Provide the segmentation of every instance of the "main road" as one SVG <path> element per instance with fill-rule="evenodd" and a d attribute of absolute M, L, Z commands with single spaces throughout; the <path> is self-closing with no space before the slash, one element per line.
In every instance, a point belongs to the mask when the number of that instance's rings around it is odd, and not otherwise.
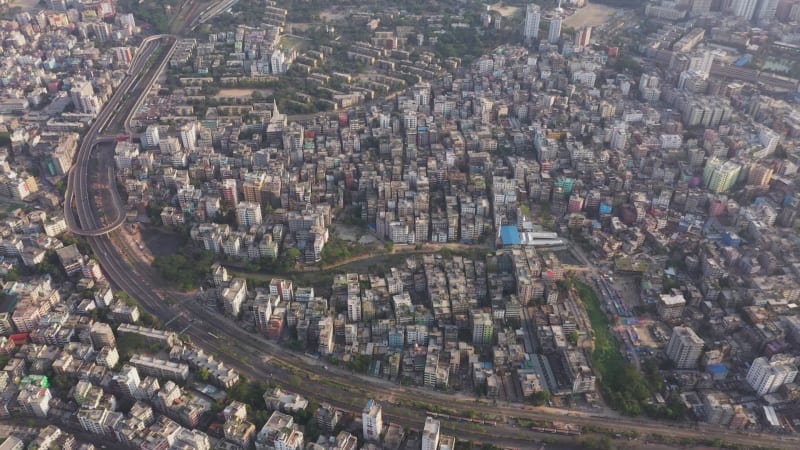
<path fill-rule="evenodd" d="M 92 214 L 92 203 L 89 193 L 88 178 L 89 164 L 95 147 L 98 143 L 113 141 L 113 138 L 101 136 L 101 132 L 117 112 L 124 99 L 139 82 L 139 75 L 159 45 L 157 41 L 163 39 L 172 42 L 167 52 L 163 55 L 162 66 L 168 59 L 175 46 L 175 39 L 168 35 L 157 35 L 146 38 L 140 46 L 125 78 L 116 89 L 95 119 L 80 144 L 74 163 L 69 172 L 64 204 L 65 221 L 70 231 L 76 234 L 88 236 L 96 236 L 105 234 L 119 227 L 125 221 L 125 211 L 114 181 L 109 179 L 109 187 L 115 212 L 114 220 L 111 224 L 88 226 L 87 217 Z M 153 75 L 141 91 L 144 96 L 157 77 Z"/>

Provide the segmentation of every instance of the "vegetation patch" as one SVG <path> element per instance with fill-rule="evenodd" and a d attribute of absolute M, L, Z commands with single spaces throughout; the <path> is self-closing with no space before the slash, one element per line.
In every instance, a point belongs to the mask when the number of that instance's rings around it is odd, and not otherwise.
<path fill-rule="evenodd" d="M 666 406 L 656 405 L 652 400 L 654 393 L 664 385 L 657 370 L 649 370 L 650 384 L 636 367 L 626 361 L 619 348 L 619 343 L 612 332 L 608 318 L 602 309 L 600 300 L 595 292 L 589 285 L 577 280 L 572 280 L 572 284 L 582 301 L 593 328 L 595 349 L 592 355 L 592 364 L 599 377 L 602 394 L 611 407 L 628 415 L 635 416 L 643 414 L 653 417 L 678 420 L 684 417 L 685 408 L 678 398 L 674 397 Z"/>
<path fill-rule="evenodd" d="M 210 268 L 214 260 L 214 253 L 204 251 L 202 252 L 193 252 L 188 256 L 181 254 L 165 255 L 156 257 L 152 267 L 167 281 L 177 284 L 181 289 L 186 291 L 196 289 L 204 278 L 209 274 Z"/>

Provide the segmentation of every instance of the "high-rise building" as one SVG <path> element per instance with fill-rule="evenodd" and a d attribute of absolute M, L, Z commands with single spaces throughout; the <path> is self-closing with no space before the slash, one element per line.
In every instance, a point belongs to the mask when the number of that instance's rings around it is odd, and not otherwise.
<path fill-rule="evenodd" d="M 357 293 L 348 295 L 347 302 L 347 306 L 348 318 L 350 322 L 360 322 L 362 319 L 362 308 L 361 297 Z"/>
<path fill-rule="evenodd" d="M 181 151 L 180 140 L 173 136 L 169 136 L 164 139 L 159 139 L 159 149 L 162 154 L 169 155 L 173 155 L 178 153 Z"/>
<path fill-rule="evenodd" d="M 627 141 L 628 134 L 626 125 L 623 121 L 619 123 L 615 124 L 612 130 L 611 135 L 610 145 L 612 149 L 617 150 L 621 150 L 625 148 Z"/>
<path fill-rule="evenodd" d="M 262 216 L 261 205 L 258 203 L 245 201 L 238 204 L 236 208 L 236 213 L 237 225 L 242 228 L 248 228 L 254 225 L 258 225 L 262 223 Z"/>
<path fill-rule="evenodd" d="M 779 0 L 760 0 L 756 14 L 756 18 L 761 21 L 766 21 L 771 20 L 775 18 L 779 2 Z"/>
<path fill-rule="evenodd" d="M 576 32 L 575 37 L 575 45 L 579 47 L 586 47 L 590 45 L 591 37 L 592 33 L 592 29 L 591 25 L 586 27 L 582 28 Z"/>
<path fill-rule="evenodd" d="M 366 404 L 362 411 L 362 428 L 363 436 L 366 441 L 379 441 L 380 435 L 383 427 L 382 416 L 382 407 L 375 400 L 370 399 Z"/>
<path fill-rule="evenodd" d="M 697 55 L 690 58 L 689 61 L 688 71 L 693 71 L 703 75 L 704 78 L 708 78 L 714 59 L 714 56 L 710 50 L 704 50 Z"/>
<path fill-rule="evenodd" d="M 405 130 L 408 131 L 412 130 L 416 131 L 417 128 L 418 118 L 417 112 L 412 110 L 408 110 L 403 113 L 403 125 Z"/>
<path fill-rule="evenodd" d="M 94 92 L 91 82 L 87 81 L 77 81 L 70 90 L 71 99 L 75 108 L 80 112 L 90 114 L 97 114 L 101 106 L 100 102 Z"/>
<path fill-rule="evenodd" d="M 260 171 L 256 172 L 252 172 L 245 174 L 242 186 L 243 195 L 246 202 L 253 202 L 263 204 L 262 197 L 262 192 L 265 179 L 265 173 Z"/>
<path fill-rule="evenodd" d="M 753 186 L 766 187 L 769 183 L 774 173 L 774 169 L 760 164 L 751 164 L 748 174 L 748 180 L 747 184 Z"/>
<path fill-rule="evenodd" d="M 426 417 L 424 428 L 422 434 L 422 441 L 421 450 L 437 450 L 440 436 L 440 422 L 430 417 Z"/>
<path fill-rule="evenodd" d="M 793 382 L 797 374 L 797 368 L 792 364 L 777 355 L 770 360 L 765 357 L 761 357 L 754 360 L 747 374 L 746 379 L 749 385 L 755 390 L 758 395 L 764 395 L 775 392 L 784 384 Z"/>
<path fill-rule="evenodd" d="M 122 46 L 120 47 L 115 47 L 111 49 L 114 56 L 115 63 L 119 66 L 123 66 L 127 67 L 132 60 L 133 56 L 133 52 L 130 47 L 126 46 Z"/>
<path fill-rule="evenodd" d="M 129 14 L 118 14 L 117 16 L 119 23 L 122 28 L 128 28 L 132 30 L 136 28 L 135 18 L 133 14 L 127 13 Z"/>
<path fill-rule="evenodd" d="M 191 151 L 195 150 L 196 146 L 197 132 L 196 122 L 192 121 L 183 125 L 180 131 L 180 141 L 183 146 L 187 151 Z"/>
<path fill-rule="evenodd" d="M 541 18 L 541 10 L 539 6 L 533 3 L 529 3 L 526 8 L 526 14 L 524 24 L 523 35 L 526 41 L 537 39 L 539 33 Z"/>
<path fill-rule="evenodd" d="M 47 0 L 47 4 L 48 8 L 49 9 L 57 11 L 66 11 L 67 9 L 67 1 L 65 0 Z"/>
<path fill-rule="evenodd" d="M 704 169 L 703 178 L 704 186 L 711 191 L 715 193 L 724 193 L 734 186 L 741 171 L 741 165 L 732 161 L 724 161 L 715 157 L 709 160 Z"/>
<path fill-rule="evenodd" d="M 91 325 L 90 334 L 94 348 L 98 350 L 105 346 L 114 347 L 116 343 L 113 331 L 109 325 L 102 322 L 96 322 Z"/>
<path fill-rule="evenodd" d="M 492 316 L 488 313 L 478 311 L 473 313 L 472 321 L 473 323 L 473 343 L 477 345 L 488 345 L 492 343 L 494 330 Z"/>
<path fill-rule="evenodd" d="M 548 34 L 548 41 L 552 44 L 557 44 L 560 39 L 562 28 L 563 19 L 559 14 L 551 18 L 550 23 Z"/>
<path fill-rule="evenodd" d="M 675 363 L 676 368 L 681 369 L 695 369 L 702 352 L 704 342 L 691 328 L 678 326 L 673 329 L 673 333 L 667 346 L 666 351 L 667 356 Z"/>
<path fill-rule="evenodd" d="M 116 384 L 119 390 L 129 397 L 134 398 L 139 398 L 139 388 L 141 381 L 138 371 L 135 367 L 126 364 L 120 370 L 118 374 L 113 377 L 113 380 Z"/>
<path fill-rule="evenodd" d="M 701 16 L 710 12 L 713 0 L 693 0 L 690 12 L 691 17 Z"/>
<path fill-rule="evenodd" d="M 149 125 L 146 129 L 142 137 L 142 143 L 145 148 L 153 148 L 158 147 L 160 142 L 159 129 L 157 125 Z"/>
<path fill-rule="evenodd" d="M 758 0 L 733 0 L 731 5 L 731 9 L 734 15 L 745 18 L 747 20 L 751 20 L 754 16 L 758 2 Z"/>
<path fill-rule="evenodd" d="M 238 196 L 237 183 L 236 179 L 230 178 L 225 178 L 222 183 L 222 198 L 225 203 L 229 206 L 236 206 L 238 202 Z"/>

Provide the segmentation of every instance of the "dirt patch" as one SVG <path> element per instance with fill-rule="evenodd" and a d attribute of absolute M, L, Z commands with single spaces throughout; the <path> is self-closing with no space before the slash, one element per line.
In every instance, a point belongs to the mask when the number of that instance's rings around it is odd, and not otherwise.
<path fill-rule="evenodd" d="M 619 9 L 601 4 L 587 3 L 585 7 L 577 9 L 575 13 L 565 19 L 564 26 L 575 28 L 580 28 L 588 26 L 597 27 L 607 22 Z"/>
<path fill-rule="evenodd" d="M 498 13 L 503 17 L 510 17 L 516 15 L 522 8 L 514 6 L 504 5 L 501 1 L 490 6 L 490 9 Z"/>
<path fill-rule="evenodd" d="M 214 96 L 217 98 L 243 97 L 247 97 L 251 96 L 257 90 L 253 89 L 222 89 Z"/>
<path fill-rule="evenodd" d="M 34 10 L 41 9 L 41 7 L 38 0 L 10 0 L 7 6 L 10 8 L 18 7 L 22 9 L 22 11 L 30 11 Z"/>
<path fill-rule="evenodd" d="M 322 22 L 334 21 L 338 21 L 345 18 L 348 14 L 346 12 L 337 10 L 340 8 L 331 8 L 320 12 L 320 18 Z"/>
<path fill-rule="evenodd" d="M 365 228 L 357 226 L 339 223 L 337 223 L 335 227 L 334 235 L 344 241 L 366 245 L 373 244 L 378 242 L 377 238 L 373 235 Z"/>
<path fill-rule="evenodd" d="M 653 337 L 651 332 L 649 326 L 643 325 L 637 325 L 632 327 L 636 332 L 639 338 L 642 347 L 660 348 L 664 345 L 661 344 Z"/>
<path fill-rule="evenodd" d="M 142 239 L 142 243 L 151 254 L 156 257 L 170 255 L 177 253 L 183 238 L 177 234 L 165 232 L 154 228 L 142 228 L 140 235 Z"/>

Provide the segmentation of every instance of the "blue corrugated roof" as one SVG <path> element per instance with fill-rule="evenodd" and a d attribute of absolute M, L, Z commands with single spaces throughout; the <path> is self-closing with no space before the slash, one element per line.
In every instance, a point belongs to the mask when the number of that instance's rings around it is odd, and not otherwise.
<path fill-rule="evenodd" d="M 712 364 L 707 366 L 707 369 L 712 373 L 719 374 L 726 373 L 728 372 L 728 368 L 723 364 Z"/>
<path fill-rule="evenodd" d="M 501 226 L 501 238 L 504 245 L 516 245 L 521 244 L 521 240 L 518 228 L 515 226 Z"/>

